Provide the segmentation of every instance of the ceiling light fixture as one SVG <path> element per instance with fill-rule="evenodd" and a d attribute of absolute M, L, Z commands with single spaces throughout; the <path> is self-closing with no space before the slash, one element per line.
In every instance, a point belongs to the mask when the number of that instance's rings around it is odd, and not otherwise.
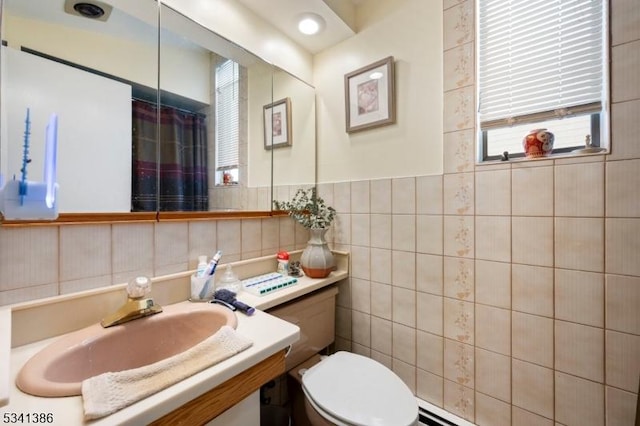
<path fill-rule="evenodd" d="M 313 13 L 305 13 L 300 15 L 298 21 L 298 30 L 302 33 L 307 35 L 311 35 L 316 34 L 323 29 L 325 25 L 325 21 L 320 15 Z"/>

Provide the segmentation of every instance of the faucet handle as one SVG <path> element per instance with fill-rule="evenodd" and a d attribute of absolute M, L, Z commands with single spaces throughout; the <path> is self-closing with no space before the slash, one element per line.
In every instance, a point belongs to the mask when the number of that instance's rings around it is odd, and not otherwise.
<path fill-rule="evenodd" d="M 151 279 L 145 276 L 139 276 L 129 282 L 127 286 L 127 291 L 129 298 L 136 299 L 141 298 L 145 296 L 151 292 Z"/>

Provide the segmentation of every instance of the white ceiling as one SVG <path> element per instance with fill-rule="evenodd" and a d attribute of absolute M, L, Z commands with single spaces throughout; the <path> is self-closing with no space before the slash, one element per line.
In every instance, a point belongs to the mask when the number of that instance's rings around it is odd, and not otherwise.
<path fill-rule="evenodd" d="M 355 34 L 355 8 L 368 0 L 237 0 L 248 8 L 271 24 L 308 51 L 315 54 L 348 38 Z M 326 22 L 326 26 L 322 32 L 314 35 L 304 35 L 297 30 L 298 17 L 305 12 L 313 12 L 323 17 Z"/>

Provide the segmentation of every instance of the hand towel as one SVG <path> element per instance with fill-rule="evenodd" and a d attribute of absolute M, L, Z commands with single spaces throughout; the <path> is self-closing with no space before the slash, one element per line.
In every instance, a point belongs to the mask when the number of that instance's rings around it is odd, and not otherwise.
<path fill-rule="evenodd" d="M 213 335 L 190 349 L 174 356 L 143 367 L 117 372 L 107 372 L 82 381 L 82 393 L 85 419 L 95 419 L 109 415 L 142 399 L 197 373 L 238 353 L 250 347 L 253 343 L 237 333 L 232 327 L 225 325 Z"/>

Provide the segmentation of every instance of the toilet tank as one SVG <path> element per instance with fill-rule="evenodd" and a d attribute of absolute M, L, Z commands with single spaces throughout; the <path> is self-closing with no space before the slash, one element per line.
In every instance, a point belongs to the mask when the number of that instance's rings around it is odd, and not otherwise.
<path fill-rule="evenodd" d="M 300 339 L 293 344 L 289 355 L 285 358 L 287 372 L 334 342 L 335 334 L 335 308 L 338 291 L 336 285 L 331 287 L 317 291 L 271 309 L 268 313 L 296 325 L 300 328 Z"/>

